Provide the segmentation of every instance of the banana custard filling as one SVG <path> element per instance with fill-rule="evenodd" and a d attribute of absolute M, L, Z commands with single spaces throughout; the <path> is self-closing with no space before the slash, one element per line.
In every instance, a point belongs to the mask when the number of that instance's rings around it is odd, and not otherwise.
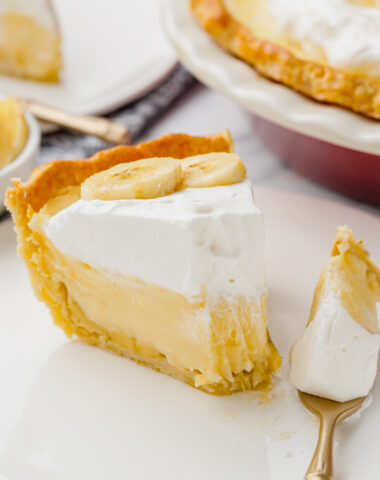
<path fill-rule="evenodd" d="M 0 170 L 12 163 L 23 150 L 27 142 L 28 136 L 28 127 L 24 115 L 24 111 L 22 107 L 21 102 L 14 97 L 8 97 L 0 101 Z"/>
<path fill-rule="evenodd" d="M 29 245 L 32 283 L 39 297 L 49 305 L 55 321 L 69 336 L 74 335 L 86 342 L 127 357 L 184 381 L 209 393 L 226 394 L 241 390 L 267 389 L 271 386 L 273 373 L 279 371 L 281 360 L 267 332 L 267 293 L 264 268 L 264 231 L 262 215 L 253 199 L 252 186 L 240 157 L 229 151 L 199 153 L 189 148 L 191 155 L 177 158 L 171 155 L 142 158 L 126 163 L 121 162 L 87 176 L 80 184 L 66 186 L 29 216 L 26 228 L 30 230 L 34 246 Z"/>

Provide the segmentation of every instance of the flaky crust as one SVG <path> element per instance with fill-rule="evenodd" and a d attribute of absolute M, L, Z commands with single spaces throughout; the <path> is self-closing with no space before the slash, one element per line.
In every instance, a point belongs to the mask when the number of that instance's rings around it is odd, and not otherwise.
<path fill-rule="evenodd" d="M 282 83 L 316 100 L 340 105 L 370 117 L 380 119 L 380 79 L 362 74 L 343 71 L 335 68 L 299 58 L 288 50 L 273 43 L 256 37 L 246 28 L 232 17 L 226 9 L 222 0 L 190 0 L 191 7 L 196 17 L 205 30 L 223 47 L 230 52 L 248 63 L 261 73 L 271 79 Z"/>

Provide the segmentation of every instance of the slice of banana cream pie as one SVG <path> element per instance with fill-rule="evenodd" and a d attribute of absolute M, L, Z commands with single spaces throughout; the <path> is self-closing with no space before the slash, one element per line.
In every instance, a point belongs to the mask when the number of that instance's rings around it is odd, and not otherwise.
<path fill-rule="evenodd" d="M 367 395 L 372 387 L 376 376 L 380 341 L 380 271 L 371 260 L 362 242 L 357 242 L 348 227 L 339 227 L 329 261 L 323 270 L 315 291 L 308 325 L 303 335 L 292 348 L 290 356 L 290 377 L 293 384 L 300 390 L 341 402 Z"/>
<path fill-rule="evenodd" d="M 25 260 L 36 295 L 49 306 L 54 320 L 69 336 L 75 336 L 88 343 L 127 357 L 184 381 L 209 393 L 227 394 L 235 391 L 270 388 L 273 373 L 280 368 L 280 357 L 267 332 L 266 288 L 264 274 L 264 236 L 262 216 L 253 199 L 251 182 L 246 178 L 246 169 L 239 157 L 231 151 L 233 143 L 228 132 L 208 137 L 193 137 L 185 135 L 170 135 L 150 142 L 103 151 L 86 160 L 58 161 L 38 167 L 25 185 L 15 180 L 15 188 L 8 190 L 6 203 L 15 220 L 20 254 Z"/>

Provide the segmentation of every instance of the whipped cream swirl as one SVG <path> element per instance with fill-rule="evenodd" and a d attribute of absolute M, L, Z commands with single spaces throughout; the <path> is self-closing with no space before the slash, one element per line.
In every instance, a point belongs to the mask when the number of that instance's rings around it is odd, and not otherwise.
<path fill-rule="evenodd" d="M 380 8 L 355 5 L 344 0 L 269 0 L 269 12 L 279 33 L 299 41 L 306 52 L 313 55 L 318 49 L 322 48 L 329 64 L 336 67 L 363 68 L 373 74 L 380 74 Z"/>

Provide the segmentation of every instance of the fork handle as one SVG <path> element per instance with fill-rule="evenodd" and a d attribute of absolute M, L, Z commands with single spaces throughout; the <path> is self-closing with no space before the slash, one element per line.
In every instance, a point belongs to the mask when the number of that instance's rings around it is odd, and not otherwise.
<path fill-rule="evenodd" d="M 308 474 L 305 476 L 305 480 L 334 480 L 334 477 L 328 474 L 318 473 L 310 473 L 312 474 Z"/>
<path fill-rule="evenodd" d="M 320 417 L 320 425 L 318 443 L 314 455 L 304 479 L 305 480 L 334 480 L 333 473 L 333 435 L 336 422 L 336 418 L 327 415 L 324 417 Z"/>

